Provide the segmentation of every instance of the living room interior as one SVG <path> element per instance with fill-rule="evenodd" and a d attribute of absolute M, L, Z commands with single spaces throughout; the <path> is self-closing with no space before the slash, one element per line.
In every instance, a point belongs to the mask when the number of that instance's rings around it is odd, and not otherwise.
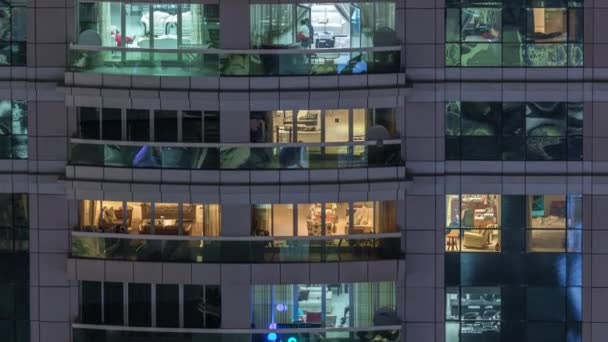
<path fill-rule="evenodd" d="M 448 195 L 446 205 L 446 252 L 499 252 L 500 248 L 501 196 L 492 194 L 466 194 L 460 195 Z"/>

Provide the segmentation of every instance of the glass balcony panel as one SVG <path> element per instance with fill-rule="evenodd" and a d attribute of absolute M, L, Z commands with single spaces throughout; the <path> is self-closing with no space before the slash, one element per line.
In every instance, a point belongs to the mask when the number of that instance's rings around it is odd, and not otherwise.
<path fill-rule="evenodd" d="M 85 165 L 115 167 L 144 168 L 193 169 L 233 169 L 254 170 L 277 169 L 311 169 L 377 167 L 397 166 L 402 165 L 401 150 L 400 143 L 366 145 L 349 143 L 324 146 L 315 145 L 285 146 L 280 145 L 259 147 L 255 146 L 234 146 L 226 145 L 217 147 L 195 146 L 126 145 L 114 144 L 99 144 L 95 142 L 83 142 L 79 141 L 72 143 L 71 160 L 71 165 Z"/>
<path fill-rule="evenodd" d="M 134 160 L 137 153 L 142 147 L 136 146 L 131 146 L 109 145 L 104 145 L 104 166 L 119 167 L 134 167 Z"/>
<path fill-rule="evenodd" d="M 239 240 L 221 240 L 164 238 L 160 239 L 156 236 L 149 238 L 135 239 L 129 236 L 123 237 L 99 237 L 99 235 L 72 235 L 71 257 L 78 258 L 117 260 L 179 262 L 200 263 L 251 263 L 363 261 L 392 259 L 399 258 L 401 254 L 401 238 L 393 235 L 385 237 L 364 238 L 355 237 L 312 239 L 295 239 L 291 238 Z"/>
<path fill-rule="evenodd" d="M 77 143 L 71 145 L 71 163 L 78 165 L 85 165 L 104 166 L 104 145 L 85 144 L 81 144 Z"/>
<path fill-rule="evenodd" d="M 170 340 L 174 342 L 209 341 L 219 341 L 244 342 L 269 340 L 267 331 L 256 331 L 232 333 L 229 329 L 222 332 L 177 332 L 147 331 L 142 329 L 134 330 L 115 330 L 105 329 L 101 326 L 89 326 L 85 328 L 77 324 L 72 330 L 74 342 L 105 341 L 121 342 L 140 341 L 158 342 Z M 366 341 L 400 341 L 400 326 L 387 326 L 385 327 L 363 328 L 344 330 L 330 329 L 323 331 L 306 332 L 306 328 L 290 329 L 276 329 L 276 341 L 286 341 L 290 340 L 301 341 L 315 341 L 319 340 L 333 342 Z"/>
<path fill-rule="evenodd" d="M 276 148 L 270 147 L 251 147 L 250 150 L 249 160 L 248 162 L 251 167 L 255 169 L 277 169 L 279 165 L 278 152 L 280 151 Z"/>
<path fill-rule="evenodd" d="M 177 76 L 294 76 L 383 73 L 392 73 L 401 71 L 401 49 L 382 48 L 382 51 L 364 51 L 356 49 L 342 49 L 333 53 L 329 48 L 320 53 L 304 50 L 293 52 L 293 50 L 262 54 L 256 53 L 239 54 L 219 53 L 202 49 L 175 49 L 166 51 L 150 49 L 115 47 L 91 47 L 77 46 L 70 49 L 70 71 L 79 72 L 124 75 Z"/>

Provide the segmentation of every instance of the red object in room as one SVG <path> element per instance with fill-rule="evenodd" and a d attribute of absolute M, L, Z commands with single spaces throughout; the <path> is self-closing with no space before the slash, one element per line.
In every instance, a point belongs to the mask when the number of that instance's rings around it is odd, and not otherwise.
<path fill-rule="evenodd" d="M 306 315 L 306 323 L 319 324 L 322 322 L 322 313 L 320 312 L 308 312 L 307 310 Z"/>
<path fill-rule="evenodd" d="M 122 35 L 119 33 L 115 34 L 114 33 L 114 38 L 116 42 L 117 46 L 122 46 Z M 126 35 L 126 40 L 127 44 L 129 44 L 133 42 L 133 37 L 127 36 Z"/>
<path fill-rule="evenodd" d="M 495 37 L 492 33 L 488 32 L 486 32 L 481 35 L 486 39 L 494 39 Z"/>

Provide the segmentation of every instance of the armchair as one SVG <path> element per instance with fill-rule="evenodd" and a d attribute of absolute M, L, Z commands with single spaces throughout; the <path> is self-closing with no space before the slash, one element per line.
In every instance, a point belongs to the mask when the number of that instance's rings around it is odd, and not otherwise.
<path fill-rule="evenodd" d="M 492 231 L 487 229 L 472 229 L 474 230 L 464 232 L 463 246 L 470 248 L 483 249 L 487 248 L 489 238 Z"/>

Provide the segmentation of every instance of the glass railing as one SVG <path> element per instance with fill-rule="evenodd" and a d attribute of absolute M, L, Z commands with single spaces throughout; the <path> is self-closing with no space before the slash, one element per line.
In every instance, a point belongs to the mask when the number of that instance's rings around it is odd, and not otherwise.
<path fill-rule="evenodd" d="M 103 326 L 80 324 L 72 324 L 73 342 L 108 342 L 131 342 L 135 341 L 158 342 L 184 342 L 203 341 L 224 342 L 281 341 L 285 342 L 292 341 L 317 341 L 336 342 L 359 341 L 380 341 L 393 342 L 400 341 L 401 325 L 388 325 L 363 328 L 314 328 L 280 329 L 273 330 L 265 329 L 195 329 L 173 328 L 154 328 L 111 326 Z"/>
<path fill-rule="evenodd" d="M 71 257 L 82 258 L 117 260 L 177 262 L 198 263 L 259 263 L 304 262 L 365 261 L 375 260 L 394 259 L 401 257 L 401 233 L 368 234 L 325 236 L 269 237 L 224 237 L 166 236 L 108 233 L 72 232 L 71 243 Z"/>
<path fill-rule="evenodd" d="M 366 48 L 305 49 L 247 50 L 193 49 L 156 49 L 71 45 L 70 49 L 69 70 L 75 72 L 127 75 L 178 76 L 303 76 L 314 75 L 337 75 L 379 73 L 393 73 L 401 71 L 401 46 L 393 46 Z"/>
<path fill-rule="evenodd" d="M 71 139 L 70 165 L 77 165 L 138 168 L 193 169 L 244 169 L 255 170 L 300 169 L 353 168 L 399 166 L 403 165 L 401 154 L 401 140 L 374 141 L 341 143 L 281 144 L 203 144 L 108 141 Z"/>

